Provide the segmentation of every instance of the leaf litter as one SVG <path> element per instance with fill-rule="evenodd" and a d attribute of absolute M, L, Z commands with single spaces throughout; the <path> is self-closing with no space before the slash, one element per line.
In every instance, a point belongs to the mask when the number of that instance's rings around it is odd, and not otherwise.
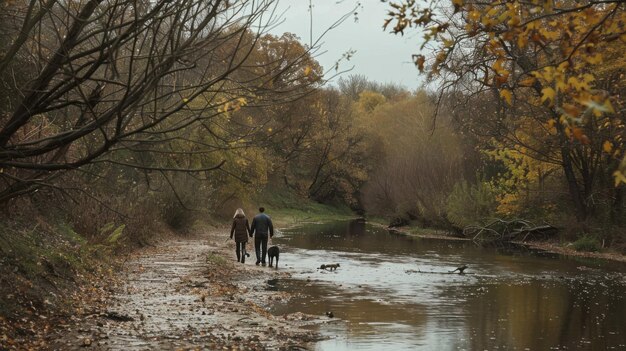
<path fill-rule="evenodd" d="M 324 322 L 318 317 L 298 313 L 282 316 L 275 316 L 268 312 L 273 303 L 290 301 L 289 293 L 266 290 L 266 280 L 289 276 L 287 272 L 254 265 L 253 259 L 244 265 L 235 261 L 232 242 L 225 243 L 222 238 L 226 230 L 222 228 L 182 239 L 173 239 L 157 247 L 140 250 L 127 261 L 123 269 L 113 276 L 107 285 L 90 286 L 80 289 L 74 298 L 82 303 L 77 304 L 74 315 L 65 323 L 57 324 L 46 342 L 54 349 L 77 350 L 134 350 L 157 349 L 193 350 L 197 349 L 226 350 L 280 350 L 307 349 L 312 342 L 320 340 L 319 334 L 305 327 Z"/>

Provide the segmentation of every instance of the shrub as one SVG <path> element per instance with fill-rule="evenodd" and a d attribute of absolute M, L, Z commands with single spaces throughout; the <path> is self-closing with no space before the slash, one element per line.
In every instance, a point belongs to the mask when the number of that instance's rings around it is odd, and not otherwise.
<path fill-rule="evenodd" d="M 600 250 L 601 246 L 598 238 L 592 235 L 585 234 L 573 243 L 573 248 L 577 251 L 596 252 Z"/>
<path fill-rule="evenodd" d="M 497 207 L 496 195 L 494 190 L 490 184 L 486 182 L 479 182 L 476 184 L 471 184 L 463 180 L 462 182 L 456 183 L 447 200 L 447 218 L 454 224 L 463 227 L 475 223 L 483 218 L 492 217 Z"/>

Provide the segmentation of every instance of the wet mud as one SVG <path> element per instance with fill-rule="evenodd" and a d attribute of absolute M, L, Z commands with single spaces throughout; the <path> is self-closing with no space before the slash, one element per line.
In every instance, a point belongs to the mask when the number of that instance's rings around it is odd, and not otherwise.
<path fill-rule="evenodd" d="M 119 282 L 104 307 L 85 306 L 86 313 L 74 317 L 72 323 L 60 327 L 56 339 L 52 344 L 53 349 L 72 350 L 176 350 L 180 349 L 239 350 L 307 350 L 310 343 L 319 339 L 318 335 L 305 327 L 326 322 L 323 318 L 297 313 L 282 315 L 273 315 L 268 312 L 275 303 L 287 303 L 291 297 L 290 293 L 274 291 L 268 283 L 290 275 L 283 270 L 254 265 L 254 252 L 245 264 L 236 262 L 232 241 L 225 241 L 225 229 L 217 229 L 189 238 L 172 240 L 139 252 L 125 263 L 125 269 L 118 273 Z"/>

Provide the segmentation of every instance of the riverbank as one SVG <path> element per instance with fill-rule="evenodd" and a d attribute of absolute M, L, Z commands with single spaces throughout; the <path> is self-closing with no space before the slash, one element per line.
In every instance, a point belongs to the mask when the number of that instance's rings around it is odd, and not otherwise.
<path fill-rule="evenodd" d="M 414 237 L 426 239 L 452 240 L 455 241 L 469 241 L 469 238 L 459 237 L 448 231 L 441 230 L 435 229 L 431 229 L 423 228 L 415 226 L 408 226 L 390 227 L 382 222 L 377 220 L 372 221 L 367 221 L 374 226 L 388 230 L 393 231 Z"/>
<path fill-rule="evenodd" d="M 513 242 L 515 243 L 532 248 L 567 256 L 609 260 L 621 262 L 626 262 L 626 256 L 615 252 L 593 252 L 577 251 L 569 246 L 571 243 L 564 245 L 559 243 L 543 242 Z"/>
<path fill-rule="evenodd" d="M 210 227 L 206 224 L 188 225 L 188 234 L 175 232 L 163 223 L 156 226 L 158 231 L 151 231 L 149 240 L 138 242 L 128 233 L 116 234 L 123 225 L 109 233 L 102 231 L 103 238 L 86 238 L 61 219 L 47 214 L 33 216 L 28 220 L 4 220 L 0 229 L 0 349 L 47 349 L 57 337 L 59 326 L 65 333 L 72 325 L 75 329 L 94 330 L 94 336 L 87 333 L 73 333 L 76 338 L 60 348 L 76 347 L 76 340 L 98 343 L 101 333 L 95 333 L 103 328 L 82 328 L 79 323 L 94 321 L 100 324 L 109 325 L 98 319 L 114 320 L 116 315 L 108 312 L 111 301 L 116 301 L 121 291 L 134 290 L 133 284 L 127 285 L 127 277 L 140 273 L 133 265 L 142 265 L 144 273 L 149 266 L 166 273 L 162 264 L 143 264 L 140 257 L 163 254 L 172 258 L 167 262 L 178 261 L 177 254 L 168 251 L 172 245 L 179 251 L 189 251 L 182 242 L 191 243 L 191 251 L 200 248 L 206 251 L 204 259 L 198 254 L 193 264 L 185 269 L 194 269 L 190 276 L 206 276 L 207 281 L 225 282 L 220 291 L 230 291 L 229 296 L 263 294 L 243 287 L 257 285 L 265 288 L 267 279 L 273 279 L 274 272 L 247 264 L 243 266 L 236 265 L 230 242 L 224 242 L 229 228 Z M 268 206 L 277 228 L 297 225 L 305 222 L 334 220 L 351 218 L 349 210 L 308 203 L 300 209 L 292 210 L 278 204 Z M 270 294 L 266 300 L 254 301 L 259 311 L 268 309 L 276 294 Z M 302 323 L 309 322 L 306 316 L 291 316 Z M 225 219 L 207 218 L 212 223 L 226 223 Z M 228 310 L 231 302 L 227 301 L 219 308 Z M 183 292 L 186 288 L 184 283 L 179 283 L 178 289 Z M 158 284 L 151 289 L 158 290 L 166 289 Z M 213 253 L 207 262 L 206 255 L 209 251 Z M 151 287 L 141 287 L 147 294 Z M 135 318 L 134 313 L 126 315 Z"/>
<path fill-rule="evenodd" d="M 299 313 L 283 316 L 274 316 L 268 312 L 273 303 L 288 301 L 290 295 L 267 290 L 267 280 L 288 277 L 285 271 L 254 265 L 253 256 L 244 264 L 236 262 L 232 241 L 226 241 L 228 228 L 211 228 L 185 238 L 173 238 L 161 243 L 156 247 L 137 251 L 125 264 L 123 270 L 116 275 L 119 282 L 106 298 L 105 304 L 84 306 L 85 313 L 77 316 L 69 323 L 61 326 L 50 341 L 52 348 L 72 350 L 87 346 L 97 350 L 120 349 L 179 349 L 280 350 L 306 348 L 307 343 L 319 339 L 317 334 L 304 328 L 310 324 L 323 323 L 324 319 Z"/>
<path fill-rule="evenodd" d="M 626 255 L 616 252 L 600 252 L 578 251 L 574 249 L 572 243 L 565 243 L 546 241 L 527 241 L 523 242 L 515 241 L 513 243 L 526 246 L 530 248 L 541 250 L 566 256 L 609 260 L 621 262 L 626 262 Z M 404 226 L 391 228 L 379 221 L 369 222 L 378 227 L 415 237 L 427 239 L 449 240 L 462 241 L 471 241 L 471 239 L 456 236 L 451 233 L 442 230 L 430 229 L 413 226 Z"/>
<path fill-rule="evenodd" d="M 113 253 L 114 247 L 89 243 L 68 226 L 56 223 L 40 216 L 34 215 L 26 221 L 4 219 L 0 226 L 0 350 L 13 349 L 47 349 L 50 335 L 55 327 L 67 323 L 72 316 L 82 313 L 84 305 L 96 306 L 102 302 L 115 284 L 114 270 L 116 266 Z"/>
<path fill-rule="evenodd" d="M 48 291 L 29 301 L 25 292 L 32 293 L 33 284 L 27 281 L 12 284 L 13 291 L 3 290 L 3 302 L 10 301 L 4 297 L 10 296 L 22 313 L 21 317 L 8 319 L 0 315 L 0 349 L 102 349 L 156 349 L 169 348 L 248 349 L 252 350 L 305 348 L 320 337 L 306 327 L 328 322 L 326 317 L 301 314 L 274 316 L 268 312 L 274 304 L 286 304 L 292 297 L 287 293 L 272 291 L 268 281 L 290 278 L 286 271 L 255 266 L 251 257 L 246 264 L 236 263 L 232 241 L 226 240 L 229 227 L 203 227 L 186 236 L 164 233 L 153 246 L 137 249 L 127 256 L 120 256 L 112 262 L 88 260 L 88 255 L 65 257 L 72 250 L 78 252 L 94 250 L 72 234 L 66 252 L 55 252 L 53 256 L 60 256 L 58 261 L 51 261 L 52 252 L 33 265 L 44 271 L 43 278 L 51 280 Z M 278 228 L 311 222 L 351 219 L 355 217 L 343 214 L 332 217 L 304 212 L 291 218 L 279 209 L 271 212 Z M 535 248 L 570 256 L 610 259 L 624 262 L 624 256 L 604 253 L 579 252 L 549 243 L 523 243 Z M 470 240 L 414 227 L 398 227 L 393 230 L 410 236 L 451 240 Z M 73 266 L 65 272 L 61 270 L 62 262 L 78 261 L 89 270 L 79 271 Z M 19 276 L 24 268 L 10 270 Z M 387 229 L 382 223 L 371 223 L 379 227 Z M 59 286 L 61 280 L 72 286 Z M 12 268 L 4 262 L 1 267 Z M 250 242 L 247 249 L 253 251 Z"/>

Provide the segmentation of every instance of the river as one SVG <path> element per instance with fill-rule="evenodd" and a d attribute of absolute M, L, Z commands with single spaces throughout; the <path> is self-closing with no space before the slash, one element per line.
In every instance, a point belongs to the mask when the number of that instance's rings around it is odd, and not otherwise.
<path fill-rule="evenodd" d="M 295 292 L 296 296 L 289 303 L 275 306 L 272 312 L 278 315 L 298 311 L 316 315 L 332 312 L 334 317 L 318 327 L 321 334 L 328 338 L 315 344 L 316 350 L 600 350 L 626 350 L 626 264 L 601 260 L 570 258 L 520 247 L 485 248 L 468 241 L 422 239 L 395 233 L 356 220 L 321 224 L 309 224 L 284 231 L 273 239 L 281 248 L 280 269 L 291 271 L 291 278 L 268 281 L 268 289 Z M 336 271 L 317 270 L 322 263 L 340 263 Z M 467 265 L 466 274 L 445 274 L 463 264 Z"/>

